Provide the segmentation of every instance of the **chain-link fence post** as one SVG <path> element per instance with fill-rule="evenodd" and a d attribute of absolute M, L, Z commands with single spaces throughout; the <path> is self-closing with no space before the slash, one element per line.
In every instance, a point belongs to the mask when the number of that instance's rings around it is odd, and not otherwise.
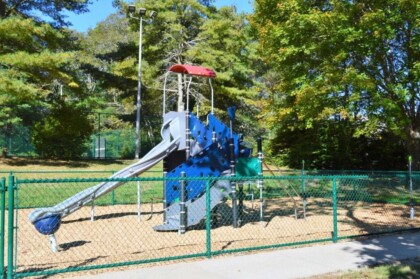
<path fill-rule="evenodd" d="M 412 156 L 409 156 L 409 191 L 410 199 L 409 197 L 410 215 L 410 219 L 414 219 L 415 214 L 414 209 L 413 191 L 412 174 Z"/>
<path fill-rule="evenodd" d="M 5 278 L 5 265 L 4 267 L 5 260 L 4 255 L 5 235 L 5 202 L 6 198 L 5 191 L 6 193 L 6 188 L 5 183 L 6 185 L 6 180 L 5 178 L 1 178 L 0 185 L 0 196 L 1 194 L 0 201 L 0 211 L 1 209 L 0 216 L 0 246 L 0 277 L 1 279 Z"/>
<path fill-rule="evenodd" d="M 207 258 L 211 258 L 211 199 L 210 190 L 211 180 L 207 180 L 206 185 L 206 254 Z"/>
<path fill-rule="evenodd" d="M 302 160 L 302 164 L 301 175 L 302 178 L 301 183 L 301 192 L 303 207 L 303 217 L 306 221 L 306 215 L 307 197 L 305 183 L 305 162 L 306 161 Z"/>
<path fill-rule="evenodd" d="M 333 203 L 333 233 L 332 238 L 333 236 L 333 242 L 336 243 L 338 238 L 338 226 L 337 221 L 338 223 L 337 210 L 337 187 L 336 178 L 334 175 L 333 179 L 332 184 L 333 182 L 333 191 L 332 195 Z"/>
<path fill-rule="evenodd" d="M 8 243 L 7 253 L 8 257 L 7 272 L 7 277 L 8 279 L 12 279 L 13 277 L 14 261 L 14 254 L 13 256 L 14 248 L 14 203 L 15 185 L 14 176 L 10 174 L 9 178 L 8 189 L 8 238 L 7 245 Z"/>
<path fill-rule="evenodd" d="M 115 190 L 114 188 L 111 192 L 111 205 L 114 206 L 115 204 Z M 113 171 L 112 174 L 113 175 L 116 173 Z"/>

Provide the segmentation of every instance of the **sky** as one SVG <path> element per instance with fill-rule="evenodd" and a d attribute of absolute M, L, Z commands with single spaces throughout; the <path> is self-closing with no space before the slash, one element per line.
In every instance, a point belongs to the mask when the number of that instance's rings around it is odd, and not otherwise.
<path fill-rule="evenodd" d="M 110 14 L 116 11 L 112 6 L 112 0 L 98 0 L 93 2 L 89 9 L 90 11 L 87 13 L 77 15 L 73 13 L 68 12 L 68 19 L 73 25 L 70 27 L 80 32 L 85 32 L 89 29 L 95 27 L 97 23 L 103 20 Z M 226 6 L 230 6 L 235 5 L 238 12 L 252 12 L 253 6 L 253 0 L 215 0 L 213 4 L 217 7 Z"/>

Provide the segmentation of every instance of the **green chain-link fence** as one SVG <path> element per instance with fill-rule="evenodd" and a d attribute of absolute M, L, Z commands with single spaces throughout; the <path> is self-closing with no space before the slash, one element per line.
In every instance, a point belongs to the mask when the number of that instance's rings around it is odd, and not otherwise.
<path fill-rule="evenodd" d="M 28 170 L 23 171 L 0 171 L 0 176 L 7 176 L 12 175 L 21 179 L 71 179 L 69 178 L 77 179 L 81 177 L 86 178 L 99 178 L 108 177 L 112 175 L 118 171 L 116 170 L 84 170 L 86 171 L 80 170 L 33 170 L 35 171 Z M 158 176 L 163 172 L 156 170 L 147 170 L 141 175 L 144 177 L 154 177 Z"/>
<path fill-rule="evenodd" d="M 106 130 L 92 135 L 91 138 L 84 143 L 84 151 L 81 155 L 82 158 L 91 159 L 104 159 L 127 158 L 133 158 L 135 151 L 135 133 L 134 129 L 125 129 L 123 130 Z M 18 127 L 13 133 L 7 134 L 0 133 L 0 150 L 2 153 L 0 156 L 4 156 L 3 153 L 8 156 L 23 157 L 39 157 L 40 155 L 37 151 L 32 143 L 31 134 L 31 130 L 26 127 Z M 141 135 L 141 153 L 146 154 L 155 144 L 146 133 Z"/>
<path fill-rule="evenodd" d="M 52 207 L 96 184 L 113 180 L 97 178 L 83 179 L 21 179 L 10 177 L 6 190 L 5 179 L 1 180 L 2 242 L 6 254 L 0 254 L 3 268 L 2 275 L 11 278 L 34 276 L 44 276 L 52 274 L 173 260 L 195 257 L 210 257 L 220 254 L 330 241 L 368 235 L 416 229 L 420 229 L 420 217 L 409 213 L 420 213 L 420 176 L 347 176 L 343 175 L 321 176 L 291 176 L 178 178 L 180 185 L 186 185 L 186 190 L 205 184 L 205 190 L 192 200 L 186 201 L 184 215 L 182 195 L 165 209 L 163 199 L 164 178 L 144 178 L 116 179 L 126 183 L 70 214 L 64 210 L 59 212 L 69 216 L 63 218 L 60 229 L 55 233 L 59 251 L 53 253 L 49 237 L 38 233 L 27 216 L 37 208 Z M 184 223 L 187 228 L 184 234 L 182 228 Z M 173 231 L 164 231 L 170 227 Z"/>

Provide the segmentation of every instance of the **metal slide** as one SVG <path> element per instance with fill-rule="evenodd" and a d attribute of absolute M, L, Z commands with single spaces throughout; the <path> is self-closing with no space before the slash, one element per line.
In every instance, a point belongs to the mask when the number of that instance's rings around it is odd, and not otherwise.
<path fill-rule="evenodd" d="M 173 114 L 169 116 L 165 114 L 165 120 L 166 120 L 161 129 L 162 141 L 140 160 L 118 172 L 111 176 L 110 179 L 115 178 L 127 178 L 137 176 L 150 168 L 159 162 L 172 152 L 178 149 L 182 136 L 180 133 L 180 126 L 182 126 L 185 120 L 183 114 Z M 29 215 L 29 220 L 33 223 L 45 217 L 52 215 L 60 215 L 62 218 L 74 212 L 83 206 L 104 195 L 126 182 L 124 181 L 110 181 L 108 182 L 103 182 L 97 185 L 84 190 L 56 205 L 51 207 L 34 209 Z"/>
<path fill-rule="evenodd" d="M 185 204 L 188 212 L 187 219 L 186 228 L 197 224 L 206 216 L 206 196 L 205 191 L 201 196 L 193 200 L 188 200 Z M 165 224 L 159 225 L 152 228 L 156 231 L 170 231 L 179 230 L 180 226 L 180 203 L 174 203 L 166 209 L 166 220 Z M 212 209 L 231 193 L 230 180 L 217 180 L 214 184 L 210 189 L 210 210 Z M 230 176 L 230 171 L 222 173 L 222 176 Z"/>

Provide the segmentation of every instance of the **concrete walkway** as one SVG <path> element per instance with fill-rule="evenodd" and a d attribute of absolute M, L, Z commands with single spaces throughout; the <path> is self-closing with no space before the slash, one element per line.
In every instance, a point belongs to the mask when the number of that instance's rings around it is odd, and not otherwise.
<path fill-rule="evenodd" d="M 146 279 L 166 278 L 175 279 L 215 279 L 224 278 L 228 279 L 237 278 L 251 279 L 262 278 L 266 279 L 275 278 L 301 278 L 333 272 L 350 270 L 374 264 L 390 262 L 420 256 L 420 232 L 390 236 L 386 236 L 360 241 L 342 242 L 324 245 L 320 244 L 310 247 L 278 250 L 247 255 L 234 255 L 199 261 L 184 262 L 153 267 L 147 267 L 131 270 L 75 277 L 81 279 L 111 279 L 115 278 Z"/>

